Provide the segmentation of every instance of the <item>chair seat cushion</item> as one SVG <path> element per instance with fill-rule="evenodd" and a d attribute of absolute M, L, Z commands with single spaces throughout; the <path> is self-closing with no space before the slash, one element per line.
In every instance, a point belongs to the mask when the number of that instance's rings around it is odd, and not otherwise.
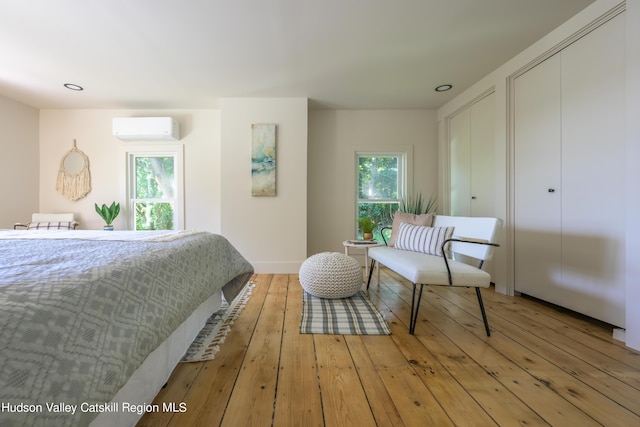
<path fill-rule="evenodd" d="M 369 257 L 392 270 L 413 283 L 418 284 L 441 285 L 450 285 L 445 261 L 443 257 L 416 252 L 403 250 L 385 246 L 369 248 Z M 458 261 L 448 260 L 452 274 L 453 286 L 489 287 L 491 278 L 487 272 L 473 266 Z"/>

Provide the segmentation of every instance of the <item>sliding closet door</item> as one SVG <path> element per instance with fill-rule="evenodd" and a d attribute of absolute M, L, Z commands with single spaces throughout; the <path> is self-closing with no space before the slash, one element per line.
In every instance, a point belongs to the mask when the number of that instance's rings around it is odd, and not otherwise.
<path fill-rule="evenodd" d="M 514 163 L 514 249 L 515 289 L 624 328 L 625 312 L 624 252 L 625 248 L 624 151 L 625 106 L 624 15 L 619 15 L 515 79 Z"/>
<path fill-rule="evenodd" d="M 561 301 L 562 268 L 561 263 L 561 111 L 560 56 L 555 55 L 515 79 L 515 138 L 514 142 L 515 168 L 514 182 L 515 228 L 514 234 L 515 290 L 552 302 Z"/>
<path fill-rule="evenodd" d="M 625 106 L 624 15 L 619 15 L 596 29 L 562 52 L 562 234 L 563 281 L 565 296 L 564 306 L 622 327 L 625 319 L 624 249 L 624 127 Z"/>

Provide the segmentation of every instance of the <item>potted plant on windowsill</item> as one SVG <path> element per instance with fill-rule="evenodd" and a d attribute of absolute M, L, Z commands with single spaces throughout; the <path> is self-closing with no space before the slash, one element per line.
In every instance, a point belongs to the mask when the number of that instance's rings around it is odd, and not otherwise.
<path fill-rule="evenodd" d="M 375 228 L 376 224 L 370 216 L 362 216 L 358 221 L 360 230 L 362 231 L 362 236 L 363 240 L 371 240 L 373 237 L 373 229 Z"/>
<path fill-rule="evenodd" d="M 95 206 L 95 210 L 105 222 L 106 225 L 103 228 L 104 230 L 109 231 L 113 231 L 114 229 L 113 222 L 118 215 L 120 211 L 120 204 L 114 201 L 109 207 L 105 203 L 100 208 L 96 202 Z"/>

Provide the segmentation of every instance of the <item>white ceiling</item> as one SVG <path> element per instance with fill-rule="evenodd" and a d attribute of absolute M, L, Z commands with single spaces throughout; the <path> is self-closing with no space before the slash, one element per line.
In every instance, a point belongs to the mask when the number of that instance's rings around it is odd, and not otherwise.
<path fill-rule="evenodd" d="M 0 0 L 0 94 L 38 108 L 116 108 L 139 109 L 216 108 L 220 97 L 309 97 L 313 108 L 437 108 L 593 2 L 589 0 L 24 0 Z M 435 86 L 451 82 L 455 89 L 444 93 L 435 93 Z M 65 82 L 84 86 L 84 92 L 74 92 L 62 87 Z"/>

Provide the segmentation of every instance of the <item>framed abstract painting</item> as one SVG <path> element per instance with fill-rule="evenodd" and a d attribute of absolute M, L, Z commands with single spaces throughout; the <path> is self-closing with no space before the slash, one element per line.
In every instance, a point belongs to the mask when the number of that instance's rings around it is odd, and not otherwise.
<path fill-rule="evenodd" d="M 252 168 L 251 175 L 252 181 L 251 188 L 252 196 L 276 196 L 276 124 L 252 124 L 251 134 L 252 144 Z"/>

